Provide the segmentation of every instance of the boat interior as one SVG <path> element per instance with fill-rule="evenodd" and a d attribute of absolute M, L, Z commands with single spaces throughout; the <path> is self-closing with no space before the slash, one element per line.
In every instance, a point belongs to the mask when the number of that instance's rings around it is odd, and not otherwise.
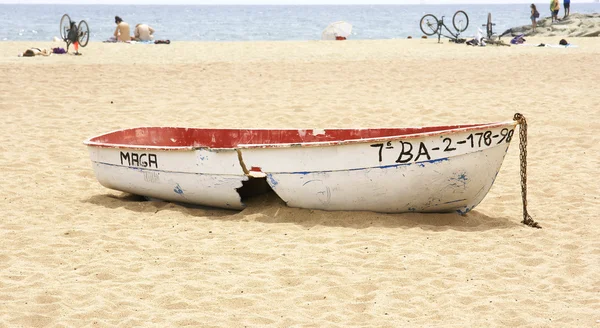
<path fill-rule="evenodd" d="M 198 147 L 221 148 L 235 148 L 239 145 L 267 145 L 329 142 L 334 144 L 341 141 L 381 138 L 399 136 L 412 135 L 472 127 L 485 124 L 473 124 L 471 125 L 462 125 L 408 128 L 373 128 L 351 129 L 222 129 L 168 127 L 142 127 L 115 131 L 91 138 L 85 143 L 90 145 L 105 146 L 125 145 L 134 146 L 172 147 Z"/>

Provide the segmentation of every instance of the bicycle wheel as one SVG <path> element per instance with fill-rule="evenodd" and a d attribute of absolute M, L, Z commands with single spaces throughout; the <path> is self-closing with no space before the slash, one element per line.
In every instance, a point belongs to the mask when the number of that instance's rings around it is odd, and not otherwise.
<path fill-rule="evenodd" d="M 87 22 L 84 20 L 80 21 L 80 22 L 78 26 L 78 40 L 79 44 L 81 47 L 85 47 L 88 43 L 89 39 L 89 28 Z"/>
<path fill-rule="evenodd" d="M 439 24 L 437 19 L 434 15 L 430 14 L 426 14 L 421 18 L 420 23 L 420 28 L 423 33 L 428 36 L 431 36 L 437 33 Z"/>
<path fill-rule="evenodd" d="M 70 17 L 67 15 L 69 14 L 64 14 L 61 19 L 60 22 L 60 35 L 62 39 L 62 40 L 66 41 L 68 33 L 68 31 L 70 28 Z"/>
<path fill-rule="evenodd" d="M 486 26 L 486 30 L 488 38 L 489 39 L 493 38 L 492 37 L 493 32 L 492 29 L 492 24 L 491 13 L 488 13 L 487 23 Z"/>
<path fill-rule="evenodd" d="M 464 11 L 460 10 L 453 15 L 453 25 L 455 29 L 459 32 L 462 32 L 466 30 L 468 26 L 469 20 L 467 15 Z"/>

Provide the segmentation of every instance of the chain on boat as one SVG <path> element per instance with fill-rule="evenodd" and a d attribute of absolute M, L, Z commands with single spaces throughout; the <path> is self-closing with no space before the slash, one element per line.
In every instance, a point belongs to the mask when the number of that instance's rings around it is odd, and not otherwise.
<path fill-rule="evenodd" d="M 521 185 L 521 189 L 523 209 L 523 219 L 522 223 L 531 227 L 541 229 L 541 226 L 528 214 L 527 207 L 527 171 L 526 173 L 527 165 L 527 123 L 525 118 L 521 113 L 516 113 L 513 118 L 520 126 L 519 132 L 520 138 L 519 149 L 520 147 L 520 167 Z"/>

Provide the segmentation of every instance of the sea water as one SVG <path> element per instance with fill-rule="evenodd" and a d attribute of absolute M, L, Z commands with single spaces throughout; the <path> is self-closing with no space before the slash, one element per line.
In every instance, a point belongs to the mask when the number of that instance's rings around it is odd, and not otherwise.
<path fill-rule="evenodd" d="M 75 21 L 85 20 L 89 24 L 91 41 L 105 41 L 113 34 L 115 27 L 114 16 L 118 15 L 133 27 L 138 23 L 147 23 L 156 30 L 155 38 L 180 41 L 316 40 L 320 39 L 322 30 L 331 22 L 342 20 L 353 24 L 351 39 L 392 39 L 422 36 L 419 26 L 420 18 L 430 12 L 438 17 L 445 16 L 445 21 L 451 26 L 452 15 L 458 10 L 463 10 L 469 15 L 469 27 L 463 35 L 467 37 L 475 35 L 487 20 L 487 15 L 491 12 L 495 31 L 502 32 L 512 27 L 531 24 L 529 4 L 472 5 L 119 5 L 56 5 L 40 4 L 30 5 L 0 4 L 0 41 L 49 41 L 59 34 L 59 25 L 62 15 L 66 13 Z M 579 4 L 574 2 L 571 9 L 571 13 L 589 13 L 600 12 L 600 4 L 594 3 Z M 549 16 L 548 3 L 536 4 L 543 17 Z M 559 16 L 563 16 L 562 7 Z"/>

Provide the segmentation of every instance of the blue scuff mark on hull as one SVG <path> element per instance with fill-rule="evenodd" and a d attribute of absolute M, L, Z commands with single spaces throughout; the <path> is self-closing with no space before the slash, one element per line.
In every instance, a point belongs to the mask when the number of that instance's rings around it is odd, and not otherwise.
<path fill-rule="evenodd" d="M 279 182 L 274 178 L 272 174 L 267 174 L 267 177 L 271 186 L 272 187 L 277 186 Z"/>
<path fill-rule="evenodd" d="M 454 179 L 454 177 L 449 179 L 449 186 L 456 188 L 460 188 L 461 187 L 466 190 L 467 184 L 469 179 L 467 177 L 466 172 L 460 172 Z"/>
<path fill-rule="evenodd" d="M 178 183 L 177 183 L 176 187 L 172 190 L 176 193 L 180 195 L 183 195 L 184 192 Z"/>
<path fill-rule="evenodd" d="M 425 164 L 433 164 L 445 161 L 448 161 L 448 158 L 441 158 L 437 159 L 421 162 L 416 163 L 417 165 L 421 167 L 425 167 Z"/>
<path fill-rule="evenodd" d="M 457 209 L 456 212 L 461 215 L 465 215 L 469 212 L 474 208 L 474 206 L 472 207 L 465 207 L 463 211 L 462 209 Z"/>
<path fill-rule="evenodd" d="M 287 174 L 293 174 L 306 175 L 311 174 L 316 172 L 305 171 L 301 171 L 299 172 L 284 172 Z M 321 172 L 327 172 L 325 171 L 318 171 Z M 328 172 L 332 172 L 334 171 L 330 171 Z"/>
<path fill-rule="evenodd" d="M 441 162 L 448 161 L 448 160 L 447 156 L 446 158 L 442 158 L 426 161 L 423 163 L 436 163 Z"/>

